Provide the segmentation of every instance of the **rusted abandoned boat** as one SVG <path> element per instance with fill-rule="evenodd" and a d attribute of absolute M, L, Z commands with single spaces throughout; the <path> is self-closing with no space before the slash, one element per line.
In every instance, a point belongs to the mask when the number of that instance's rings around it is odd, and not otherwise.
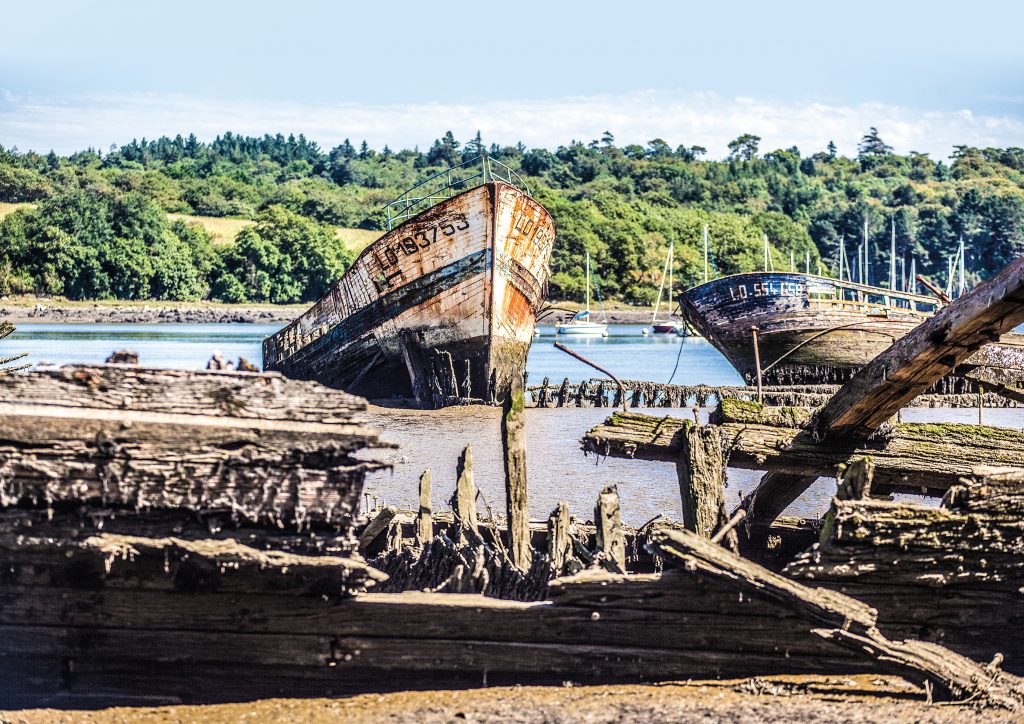
<path fill-rule="evenodd" d="M 437 407 L 470 401 L 496 403 L 506 397 L 511 378 L 523 373 L 548 275 L 548 261 L 555 235 L 552 218 L 530 195 L 528 185 L 510 169 L 485 155 L 435 176 L 407 191 L 386 207 L 389 232 L 365 249 L 333 289 L 298 319 L 264 341 L 264 369 L 279 371 L 289 377 L 313 380 L 371 398 L 413 398 L 420 407 Z"/>
<path fill-rule="evenodd" d="M 749 384 L 757 380 L 752 328 L 756 327 L 762 372 L 766 384 L 808 384 L 845 379 L 936 311 L 939 302 L 933 298 L 800 273 L 760 272 L 733 275 L 710 281 L 682 293 L 680 301 L 685 318 L 730 361 Z"/>
<path fill-rule="evenodd" d="M 680 303 L 685 319 L 723 354 L 750 385 L 757 381 L 757 363 L 752 330 L 755 326 L 763 384 L 809 384 L 842 382 L 898 339 L 934 314 L 941 302 L 935 298 L 802 273 L 758 272 L 727 276 L 693 287 L 681 295 Z M 984 347 L 980 359 L 972 359 L 967 374 L 988 385 L 1018 387 L 1024 374 L 1024 334 L 1003 335 L 1000 344 Z"/>

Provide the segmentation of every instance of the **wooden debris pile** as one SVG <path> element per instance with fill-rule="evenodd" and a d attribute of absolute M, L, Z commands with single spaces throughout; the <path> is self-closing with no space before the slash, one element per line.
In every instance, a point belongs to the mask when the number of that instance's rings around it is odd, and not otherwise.
<path fill-rule="evenodd" d="M 950 489 L 939 508 L 870 498 L 871 480 L 859 497 L 834 501 L 822 532 L 821 542 L 795 558 L 785 569 L 787 575 L 848 592 L 880 609 L 880 627 L 887 633 L 941 643 L 976 660 L 1006 659 L 1006 669 L 1024 674 L 1024 639 L 1010 633 L 1024 626 L 1024 487 L 1024 469 L 978 468 L 959 485 Z"/>
<path fill-rule="evenodd" d="M 278 375 L 158 370 L 119 365 L 58 367 L 0 378 L 0 541 L 4 567 L 15 579 L 50 547 L 54 572 L 46 581 L 101 586 L 124 565 L 134 572 L 142 551 L 160 550 L 159 574 L 175 584 L 202 557 L 189 546 L 228 546 L 222 562 L 202 565 L 216 571 L 240 570 L 233 546 L 243 546 L 265 576 L 274 568 L 297 570 L 305 564 L 280 558 L 289 555 L 350 556 L 356 547 L 351 528 L 365 473 L 379 465 L 356 459 L 355 451 L 380 445 L 374 432 L 358 424 L 362 400 L 309 383 L 289 381 Z M 376 576 L 360 564 L 349 582 L 356 589 Z M 176 559 L 192 561 L 186 566 L 171 565 Z M 338 575 L 350 579 L 344 567 Z"/>
<path fill-rule="evenodd" d="M 525 566 L 515 564 L 507 542 L 509 538 L 507 522 L 496 519 L 489 507 L 486 519 L 481 519 L 477 510 L 478 492 L 473 482 L 472 451 L 468 446 L 458 460 L 456 489 L 450 501 L 451 512 L 434 513 L 431 500 L 432 474 L 428 469 L 420 478 L 420 509 L 414 516 L 389 507 L 378 510 L 359 533 L 360 551 L 368 556 L 370 564 L 390 577 L 375 590 L 383 592 L 422 591 L 457 593 L 480 593 L 490 597 L 514 600 L 541 600 L 547 596 L 549 580 L 594 566 L 619 573 L 654 564 L 652 559 L 642 551 L 650 529 L 638 531 L 621 524 L 617 489 L 610 487 L 599 494 L 594 513 L 596 523 L 583 523 L 570 516 L 567 504 L 561 503 L 551 514 L 546 525 L 529 525 L 522 535 L 526 545 Z"/>

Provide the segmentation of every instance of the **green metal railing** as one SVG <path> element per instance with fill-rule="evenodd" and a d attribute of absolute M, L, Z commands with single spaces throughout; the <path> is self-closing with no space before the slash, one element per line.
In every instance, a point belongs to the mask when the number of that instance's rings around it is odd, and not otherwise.
<path fill-rule="evenodd" d="M 440 202 L 472 188 L 494 180 L 498 180 L 511 185 L 531 195 L 529 187 L 517 173 L 507 166 L 484 153 L 432 176 L 409 189 L 387 205 L 385 209 L 388 230 Z"/>

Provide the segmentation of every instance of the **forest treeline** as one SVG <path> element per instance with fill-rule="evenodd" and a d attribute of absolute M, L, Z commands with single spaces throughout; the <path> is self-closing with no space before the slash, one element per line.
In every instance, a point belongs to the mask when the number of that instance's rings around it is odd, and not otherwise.
<path fill-rule="evenodd" d="M 710 228 L 712 273 L 720 275 L 762 268 L 764 234 L 768 237 L 775 269 L 803 268 L 809 255 L 812 270 L 834 275 L 840 243 L 852 257 L 867 223 L 873 282 L 887 283 L 890 225 L 895 224 L 898 256 L 944 284 L 948 260 L 964 238 L 970 281 L 987 278 L 1024 251 L 1024 149 L 957 147 L 948 163 L 919 153 L 897 155 L 872 128 L 860 141 L 856 158 L 838 156 L 834 145 L 806 156 L 796 147 L 762 152 L 759 137 L 748 133 L 731 142 L 727 159 L 708 160 L 706 149 L 653 140 L 646 145 L 617 146 L 611 133 L 589 142 L 573 142 L 554 150 L 491 145 L 486 152 L 522 175 L 556 220 L 557 240 L 552 258 L 551 297 L 577 299 L 584 293 L 584 251 L 594 260 L 601 295 L 636 303 L 652 302 L 669 242 L 676 242 L 676 278 L 685 286 L 703 276 L 702 228 Z M 296 302 L 317 299 L 353 260 L 333 227 L 384 228 L 383 206 L 410 186 L 447 167 L 475 158 L 485 148 L 479 136 L 462 144 L 448 132 L 425 151 L 374 149 L 345 142 L 327 151 L 302 136 L 243 137 L 228 132 L 207 144 L 193 136 L 134 141 L 104 153 L 88 150 L 66 156 L 0 149 L 0 201 L 32 203 L 0 220 L 0 294 L 25 293 L 90 298 Z M 168 213 L 252 219 L 232 244 L 214 245 L 201 225 L 169 220 Z"/>

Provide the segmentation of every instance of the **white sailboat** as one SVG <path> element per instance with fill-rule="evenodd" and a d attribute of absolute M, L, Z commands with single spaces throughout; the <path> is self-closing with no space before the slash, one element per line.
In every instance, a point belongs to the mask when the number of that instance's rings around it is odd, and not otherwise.
<path fill-rule="evenodd" d="M 674 303 L 673 288 L 674 238 L 670 244 L 660 286 L 652 319 L 652 331 L 657 334 L 662 333 L 678 333 L 681 326 L 672 320 L 672 307 Z M 668 281 L 668 299 L 669 315 L 667 320 L 663 322 L 658 322 L 658 314 L 665 282 L 666 272 Z"/>
<path fill-rule="evenodd" d="M 560 323 L 556 325 L 556 333 L 563 335 L 596 336 L 606 336 L 608 327 L 607 323 L 590 322 L 590 295 L 591 277 L 589 252 L 586 257 L 586 309 L 577 313 L 566 323 Z"/>

